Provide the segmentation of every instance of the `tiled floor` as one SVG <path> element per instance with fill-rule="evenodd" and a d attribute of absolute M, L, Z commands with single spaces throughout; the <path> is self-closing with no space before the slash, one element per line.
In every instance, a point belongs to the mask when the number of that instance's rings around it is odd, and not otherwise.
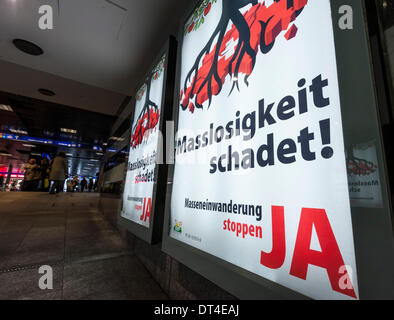
<path fill-rule="evenodd" d="M 42 193 L 0 193 L 0 299 L 167 299 L 165 294 L 139 261 L 128 250 L 118 233 L 105 219 L 98 208 L 98 197 L 94 194 L 62 194 L 54 196 Z M 37 270 L 44 264 L 53 267 L 53 290 L 41 290 L 38 285 L 41 276 Z"/>

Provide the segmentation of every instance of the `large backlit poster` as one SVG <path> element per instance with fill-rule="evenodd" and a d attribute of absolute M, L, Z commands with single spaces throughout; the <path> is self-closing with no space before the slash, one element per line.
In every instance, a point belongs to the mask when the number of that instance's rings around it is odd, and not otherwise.
<path fill-rule="evenodd" d="M 171 198 L 170 225 L 170 237 L 311 298 L 322 299 L 358 299 L 358 288 L 344 144 L 332 19 L 329 0 L 280 0 L 274 1 L 204 0 L 195 10 L 185 25 L 181 49 L 178 129 L 176 139 L 176 157 Z"/>
<path fill-rule="evenodd" d="M 165 55 L 148 76 L 146 80 L 137 93 L 134 117 L 132 125 L 129 157 L 123 197 L 123 205 L 121 213 L 122 217 L 148 228 L 150 227 L 150 223 L 152 210 L 152 199 L 153 191 L 156 180 L 156 157 L 158 149 L 159 130 L 160 122 L 164 80 Z"/>

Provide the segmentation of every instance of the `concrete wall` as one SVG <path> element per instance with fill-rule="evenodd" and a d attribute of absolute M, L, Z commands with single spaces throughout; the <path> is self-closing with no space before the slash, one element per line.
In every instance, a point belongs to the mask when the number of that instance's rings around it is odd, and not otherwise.
<path fill-rule="evenodd" d="M 106 218 L 112 224 L 119 230 L 122 236 L 126 239 L 131 252 L 135 254 L 168 296 L 172 299 L 203 299 L 232 300 L 236 298 L 179 262 L 161 251 L 161 244 L 152 246 L 134 236 L 127 231 L 117 225 L 117 217 L 120 201 L 120 197 L 106 194 L 102 194 L 100 198 L 100 206 Z"/>

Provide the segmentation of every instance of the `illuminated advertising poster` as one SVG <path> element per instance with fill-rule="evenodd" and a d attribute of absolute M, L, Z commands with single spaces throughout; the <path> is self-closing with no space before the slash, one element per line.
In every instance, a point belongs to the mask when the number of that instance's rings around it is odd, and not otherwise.
<path fill-rule="evenodd" d="M 149 228 L 152 208 L 152 198 L 154 185 L 156 181 L 156 159 L 159 135 L 159 129 L 161 113 L 161 104 L 163 92 L 165 60 L 165 55 L 148 77 L 138 92 L 136 98 L 135 115 L 132 125 L 130 149 L 127 172 L 123 197 L 123 207 L 121 213 L 122 217 Z"/>
<path fill-rule="evenodd" d="M 178 129 L 176 139 L 176 158 L 171 199 L 170 237 L 311 298 L 320 299 L 358 299 L 358 288 L 341 113 L 330 0 L 280 0 L 276 1 L 206 0 L 197 7 L 185 25 L 181 50 Z"/>
<path fill-rule="evenodd" d="M 383 203 L 381 191 L 381 184 L 380 182 L 376 146 L 374 142 L 354 145 L 348 157 L 347 162 L 350 198 L 352 206 L 365 207 L 382 207 Z"/>

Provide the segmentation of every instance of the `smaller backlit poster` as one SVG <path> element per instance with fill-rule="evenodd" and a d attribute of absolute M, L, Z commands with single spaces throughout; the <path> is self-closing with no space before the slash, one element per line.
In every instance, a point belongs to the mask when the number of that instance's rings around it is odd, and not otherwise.
<path fill-rule="evenodd" d="M 121 216 L 126 219 L 148 228 L 150 227 L 152 208 L 152 198 L 154 187 L 156 180 L 156 159 L 158 144 L 162 102 L 164 79 L 164 73 L 166 65 L 166 58 L 165 54 L 157 65 L 148 76 L 143 84 L 137 92 L 134 119 L 132 125 L 129 157 L 123 197 L 123 204 L 121 212 Z"/>

